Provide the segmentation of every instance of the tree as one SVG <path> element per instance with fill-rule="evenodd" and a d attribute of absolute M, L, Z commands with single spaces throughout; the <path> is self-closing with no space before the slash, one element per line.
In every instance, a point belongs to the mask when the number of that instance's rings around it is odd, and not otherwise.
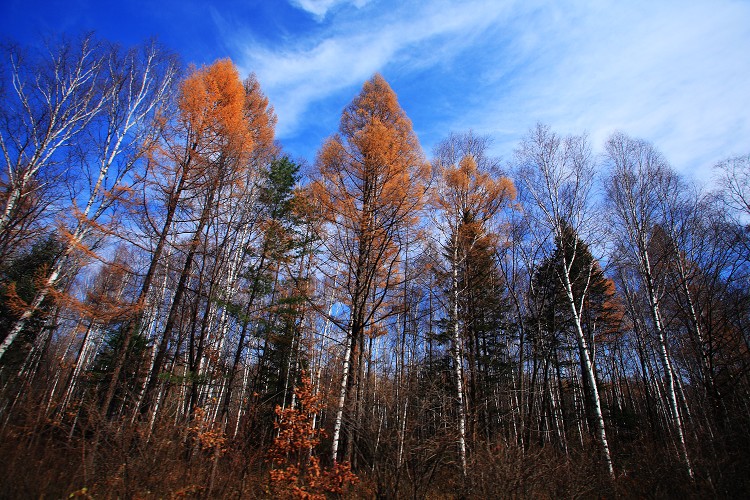
<path fill-rule="evenodd" d="M 555 237 L 555 251 L 541 263 L 535 271 L 532 290 L 538 295 L 533 312 L 537 317 L 533 320 L 540 326 L 538 333 L 549 336 L 548 341 L 552 349 L 558 349 L 561 344 L 565 344 L 569 334 L 576 329 L 575 318 L 571 312 L 564 283 L 563 272 L 568 274 L 574 300 L 578 304 L 583 304 L 579 318 L 589 351 L 581 353 L 584 343 L 577 342 L 581 374 L 586 372 L 585 360 L 587 356 L 596 370 L 595 348 L 598 334 L 618 328 L 619 309 L 615 300 L 613 282 L 605 277 L 604 273 L 585 242 L 581 241 L 570 226 L 562 226 L 562 237 Z M 588 377 L 583 377 L 582 381 L 586 416 L 592 431 L 597 429 L 597 416 L 594 410 L 596 406 L 593 388 Z M 564 267 L 566 262 L 573 263 L 569 268 Z"/>
<path fill-rule="evenodd" d="M 62 244 L 51 235 L 33 245 L 27 253 L 19 254 L 13 259 L 4 263 L 0 270 L 0 337 L 5 338 L 17 320 L 24 312 L 39 291 L 39 286 L 44 280 L 46 274 L 63 250 Z M 17 344 L 10 350 L 20 353 L 26 351 L 34 341 L 44 325 L 47 316 L 54 305 L 54 301 L 50 296 L 40 306 L 36 314 L 23 329 L 21 336 L 25 341 Z M 20 362 L 19 358 L 14 362 L 8 359 L 3 359 L 2 366 L 14 365 Z M 8 356 L 12 358 L 18 358 L 18 356 Z"/>
<path fill-rule="evenodd" d="M 75 265 L 77 259 L 95 256 L 95 251 L 102 240 L 114 232 L 120 216 L 118 208 L 129 201 L 133 179 L 130 175 L 154 141 L 159 125 L 155 118 L 171 88 L 176 71 L 176 62 L 153 43 L 140 49 L 124 51 L 112 47 L 101 63 L 107 70 L 101 69 L 101 75 L 92 76 L 96 81 L 82 89 L 87 100 L 99 100 L 95 113 L 85 115 L 85 122 L 76 124 L 83 128 L 77 132 L 83 136 L 75 145 L 71 162 L 76 165 L 75 179 L 68 189 L 72 196 L 68 212 L 57 225 L 65 249 L 50 268 L 35 297 L 17 320 L 0 346 L 0 359 L 43 302 L 50 291 Z M 74 77 L 66 77 L 65 72 L 55 73 L 55 77 L 67 79 L 55 85 L 63 85 L 63 90 L 52 89 L 50 94 L 72 92 L 65 85 L 78 74 L 91 72 L 76 66 Z M 6 212 L 10 211 L 24 189 L 17 186 L 12 188 L 6 203 Z M 19 182 L 27 182 L 44 163 L 36 163 L 34 168 L 25 165 Z M 66 142 L 71 139 L 64 134 L 56 140 Z"/>
<path fill-rule="evenodd" d="M 351 485 L 356 484 L 358 479 L 346 464 L 334 464 L 331 468 L 323 470 L 320 465 L 320 459 L 313 453 L 320 442 L 322 431 L 314 427 L 314 418 L 321 410 L 321 394 L 315 394 L 309 377 L 303 371 L 299 385 L 294 390 L 298 404 L 285 409 L 277 405 L 275 410 L 278 420 L 273 424 L 278 433 L 268 453 L 268 458 L 274 468 L 270 471 L 271 491 L 276 498 L 296 498 L 314 500 L 323 500 L 327 497 L 326 493 L 341 495 Z"/>
<path fill-rule="evenodd" d="M 220 209 L 219 196 L 226 189 L 236 183 L 244 183 L 258 136 L 267 141 L 265 127 L 272 126 L 275 120 L 268 118 L 264 120 L 254 116 L 252 112 L 272 113 L 257 85 L 244 85 L 230 60 L 220 60 L 209 66 L 195 69 L 181 84 L 177 103 L 178 109 L 174 131 L 166 140 L 164 149 L 167 161 L 171 160 L 178 166 L 179 176 L 176 184 L 169 192 L 166 222 L 159 236 L 158 250 L 164 246 L 185 181 L 190 179 L 197 207 L 185 246 L 185 255 L 177 283 L 173 289 L 172 300 L 156 350 L 153 366 L 144 390 L 141 409 L 144 413 L 153 401 L 153 394 L 166 358 L 169 342 L 183 308 L 183 298 L 187 290 L 195 259 L 216 210 Z M 195 371 L 205 345 L 205 328 L 201 328 L 200 339 L 191 339 L 191 373 Z M 146 276 L 151 280 L 157 264 L 154 258 Z M 145 281 L 141 299 L 147 297 L 150 281 Z"/>
<path fill-rule="evenodd" d="M 730 158 L 716 165 L 715 169 L 718 173 L 718 182 L 719 190 L 717 197 L 721 204 L 728 209 L 725 213 L 726 218 L 732 222 L 731 227 L 727 228 L 734 237 L 736 246 L 744 248 L 744 262 L 750 262 L 750 154 Z"/>
<path fill-rule="evenodd" d="M 719 185 L 725 195 L 724 199 L 728 207 L 746 216 L 750 215 L 750 155 L 732 157 L 717 164 L 715 168 L 719 174 Z"/>
<path fill-rule="evenodd" d="M 45 54 L 29 53 L 14 45 L 3 47 L 0 71 L 3 89 L 0 93 L 0 149 L 2 153 L 0 180 L 0 261 L 28 236 L 25 231 L 44 215 L 44 210 L 50 201 L 48 196 L 53 185 L 62 181 L 66 168 L 66 157 L 72 144 L 102 111 L 108 97 L 103 89 L 103 77 L 106 73 L 107 54 L 104 45 L 90 36 L 75 40 L 48 40 Z"/>
<path fill-rule="evenodd" d="M 632 139 L 623 134 L 619 133 L 612 136 L 607 143 L 607 159 L 610 168 L 606 186 L 611 225 L 620 229 L 616 238 L 623 257 L 633 264 L 638 270 L 647 299 L 652 327 L 658 342 L 659 354 L 663 368 L 672 428 L 676 434 L 678 446 L 689 476 L 693 478 L 693 470 L 688 454 L 683 421 L 678 401 L 674 368 L 667 341 L 662 308 L 664 296 L 663 276 L 658 271 L 660 264 L 659 246 L 654 237 L 660 222 L 664 221 L 664 209 L 670 199 L 678 195 L 678 179 L 659 152 L 647 142 Z"/>
<path fill-rule="evenodd" d="M 258 244 L 254 246 L 247 245 L 244 250 L 252 258 L 248 260 L 245 276 L 248 281 L 248 289 L 242 297 L 242 303 L 231 305 L 232 313 L 240 319 L 240 332 L 224 391 L 224 397 L 221 410 L 223 418 L 227 418 L 235 379 L 253 319 L 251 315 L 258 299 L 273 287 L 274 274 L 278 275 L 279 268 L 292 258 L 294 253 L 307 244 L 304 237 L 296 233 L 300 221 L 298 212 L 299 194 L 294 191 L 299 178 L 299 166 L 287 157 L 272 160 L 268 168 L 262 170 L 261 181 L 256 208 L 261 219 L 262 235 Z M 291 294 L 284 298 L 288 304 L 275 304 L 282 311 L 277 311 L 281 317 L 287 321 L 292 321 L 288 314 L 294 314 L 294 308 L 288 306 L 300 298 Z M 264 337 L 268 340 L 272 333 L 279 337 L 281 332 L 274 331 L 279 325 L 272 322 L 264 329 L 258 326 L 258 330 L 266 330 Z M 260 359 L 259 365 L 264 365 L 264 360 Z M 287 323 L 287 328 L 296 329 Z M 264 356 L 268 350 L 264 348 Z"/>
<path fill-rule="evenodd" d="M 494 271 L 494 254 L 499 241 L 499 235 L 493 231 L 493 218 L 515 198 L 515 188 L 507 177 L 493 177 L 493 161 L 486 158 L 486 141 L 469 133 L 464 135 L 453 135 L 436 148 L 437 154 L 434 162 L 439 179 L 432 196 L 432 205 L 439 210 L 445 230 L 444 253 L 448 262 L 447 271 L 449 278 L 448 294 L 451 347 L 456 383 L 458 423 L 458 441 L 462 470 L 466 475 L 466 398 L 464 384 L 462 341 L 464 337 L 471 359 L 469 364 L 473 387 L 481 376 L 477 371 L 477 361 L 481 331 L 486 325 L 482 325 L 483 314 L 478 311 L 480 296 L 488 293 L 499 297 L 497 275 Z M 474 386 L 472 392 L 475 400 L 477 390 Z M 471 309 L 475 316 L 471 317 Z"/>
<path fill-rule="evenodd" d="M 330 264 L 323 271 L 333 278 L 336 268 L 343 274 L 334 281 L 340 284 L 347 301 L 348 320 L 335 322 L 346 334 L 343 376 L 334 427 L 332 457 L 337 461 L 344 409 L 348 400 L 353 409 L 360 408 L 356 397 L 362 365 L 365 332 L 375 326 L 382 311 L 381 307 L 398 281 L 397 271 L 401 261 L 399 236 L 403 228 L 416 224 L 430 168 L 424 158 L 410 122 L 398 103 L 396 95 L 381 75 L 375 75 L 365 83 L 360 93 L 342 113 L 340 132 L 326 141 L 319 152 L 316 163 L 318 176 L 313 182 L 311 192 L 321 218 L 327 225 L 330 236 L 322 240 Z M 350 423 L 347 459 L 351 456 L 353 434 Z M 349 422 L 357 422 L 357 416 L 352 414 Z"/>
<path fill-rule="evenodd" d="M 527 208 L 534 210 L 534 219 L 549 231 L 556 240 L 565 241 L 567 227 L 580 235 L 591 228 L 590 198 L 594 175 L 591 152 L 585 138 L 572 136 L 563 138 L 554 133 L 547 127 L 539 124 L 525 138 L 516 153 L 519 170 L 518 174 L 528 200 Z M 575 295 L 573 270 L 584 254 L 578 246 L 574 245 L 571 252 L 561 252 L 562 260 L 558 273 L 573 320 L 574 329 L 582 358 L 582 371 L 592 392 L 592 408 L 596 423 L 596 431 L 603 459 L 610 476 L 615 477 L 607 438 L 593 363 L 590 355 L 591 349 L 583 328 L 583 318 L 588 290 L 586 285 L 579 296 Z M 586 271 L 589 278 L 593 270 L 593 265 Z"/>

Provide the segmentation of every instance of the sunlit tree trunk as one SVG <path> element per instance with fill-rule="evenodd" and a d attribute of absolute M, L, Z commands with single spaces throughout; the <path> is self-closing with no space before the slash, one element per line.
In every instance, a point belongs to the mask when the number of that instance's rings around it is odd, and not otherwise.
<path fill-rule="evenodd" d="M 347 389 L 350 367 L 350 363 L 352 352 L 352 337 L 347 331 L 345 335 L 345 343 L 343 364 L 342 371 L 342 377 L 340 385 L 335 417 L 331 456 L 334 463 L 338 460 L 338 450 L 343 422 L 344 409 L 346 400 Z"/>
<path fill-rule="evenodd" d="M 690 478 L 694 475 L 685 440 L 684 424 L 681 417 L 675 389 L 675 376 L 667 345 L 666 334 L 662 320 L 660 301 L 664 291 L 659 289 L 659 279 L 656 275 L 652 258 L 655 250 L 652 238 L 657 225 L 663 221 L 663 215 L 658 212 L 668 202 L 663 196 L 677 196 L 677 179 L 662 157 L 650 144 L 632 139 L 622 134 L 614 134 L 607 143 L 607 156 L 610 166 L 607 193 L 614 225 L 625 230 L 619 237 L 621 250 L 639 271 L 647 301 L 654 332 L 658 343 L 658 353 L 662 366 L 669 412 L 670 426 L 675 433 L 680 454 Z"/>
<path fill-rule="evenodd" d="M 573 137 L 561 138 L 542 125 L 538 125 L 529 134 L 517 152 L 519 174 L 524 180 L 524 187 L 537 212 L 537 220 L 547 227 L 558 241 L 564 242 L 566 238 L 565 228 L 570 228 L 577 235 L 590 224 L 589 201 L 594 176 L 589 148 L 584 137 Z M 591 409 L 597 426 L 596 433 L 605 466 L 611 478 L 615 478 L 604 422 L 594 369 L 590 355 L 591 351 L 581 324 L 581 315 L 585 302 L 587 285 L 578 298 L 574 295 L 570 274 L 577 259 L 583 257 L 574 250 L 570 257 L 564 250 L 562 265 L 557 274 L 565 292 L 567 304 L 572 316 L 576 338 L 582 358 L 582 373 L 591 389 Z"/>
<path fill-rule="evenodd" d="M 463 375 L 463 358 L 461 354 L 461 341 L 458 310 L 459 298 L 458 273 L 458 244 L 454 242 L 451 266 L 451 327 L 452 343 L 451 352 L 452 352 L 456 382 L 457 409 L 458 415 L 458 440 L 459 452 L 463 474 L 465 477 L 467 471 L 466 432 L 466 416 L 465 399 Z"/>

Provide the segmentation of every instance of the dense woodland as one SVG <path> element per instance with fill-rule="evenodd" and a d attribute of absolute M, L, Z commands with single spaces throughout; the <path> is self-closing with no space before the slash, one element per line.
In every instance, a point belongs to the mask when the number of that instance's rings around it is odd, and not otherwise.
<path fill-rule="evenodd" d="M 715 167 L 716 184 L 707 189 L 678 174 L 652 144 L 617 132 L 601 145 L 536 124 L 504 161 L 490 155 L 490 138 L 451 130 L 429 155 L 424 152 L 396 95 L 381 75 L 371 77 L 341 114 L 340 125 L 309 161 L 289 158 L 274 137 L 275 114 L 255 77 L 241 75 L 229 59 L 189 69 L 155 43 L 127 49 L 90 36 L 49 42 L 43 50 L 4 45 L 0 65 L 0 311 L 0 496 L 7 498 L 62 497 L 428 497 L 742 497 L 750 490 L 750 156 L 730 158 Z"/>

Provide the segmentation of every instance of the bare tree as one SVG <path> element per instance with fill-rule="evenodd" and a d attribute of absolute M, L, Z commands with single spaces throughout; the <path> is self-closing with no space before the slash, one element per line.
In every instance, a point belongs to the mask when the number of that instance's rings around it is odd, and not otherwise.
<path fill-rule="evenodd" d="M 723 191 L 725 201 L 728 207 L 742 214 L 746 217 L 750 216 L 750 155 L 733 157 L 719 163 L 715 167 L 719 174 L 718 179 L 719 186 Z"/>
<path fill-rule="evenodd" d="M 103 46 L 90 35 L 76 41 L 64 40 L 55 45 L 53 41 L 48 42 L 45 54 L 29 54 L 16 46 L 4 47 L 1 65 L 3 88 L 0 92 L 0 150 L 2 154 L 2 171 L 0 177 L 0 259 L 4 259 L 7 253 L 26 236 L 21 229 L 30 225 L 43 214 L 38 208 L 49 202 L 45 197 L 69 167 L 66 161 L 70 148 L 78 137 L 104 110 L 110 89 L 103 88 L 103 81 L 107 76 L 107 53 Z"/>
<path fill-rule="evenodd" d="M 100 74 L 90 76 L 97 81 L 86 88 L 98 101 L 95 113 L 86 114 L 86 127 L 79 130 L 80 139 L 76 146 L 77 178 L 82 181 L 71 186 L 69 190 L 74 196 L 70 201 L 69 211 L 59 228 L 64 239 L 65 249 L 50 270 L 34 300 L 28 305 L 0 345 L 0 359 L 47 296 L 81 254 L 91 256 L 103 236 L 110 234 L 118 221 L 117 206 L 127 201 L 131 192 L 130 185 L 135 179 L 130 175 L 154 140 L 158 126 L 155 116 L 170 91 L 177 68 L 174 59 L 165 56 L 155 44 L 144 48 L 125 52 L 113 47 L 100 62 Z M 20 182 L 7 200 L 6 209 L 12 206 L 16 191 L 20 197 L 24 185 L 45 163 L 35 162 L 30 174 L 28 166 L 16 177 Z M 69 77 L 61 72 L 63 89 Z M 61 132 L 65 142 L 70 137 Z M 76 70 L 75 75 L 81 74 L 85 70 Z M 54 153 L 48 152 L 47 159 Z M 63 144 L 61 137 L 57 144 Z"/>
<path fill-rule="evenodd" d="M 518 182 L 522 183 L 528 198 L 527 208 L 538 223 L 547 229 L 558 242 L 568 239 L 566 232 L 569 228 L 585 239 L 592 227 L 591 197 L 594 178 L 594 169 L 592 155 L 585 137 L 576 136 L 560 137 L 544 125 L 537 125 L 522 142 L 516 154 L 518 166 Z M 591 353 L 593 352 L 583 328 L 582 319 L 589 287 L 585 284 L 578 293 L 574 292 L 572 271 L 584 254 L 583 249 L 577 247 L 576 238 L 570 251 L 561 252 L 562 263 L 558 268 L 557 276 L 565 292 L 573 320 L 576 337 L 582 358 L 582 376 L 586 378 L 591 389 L 591 405 L 596 425 L 596 433 L 607 470 L 613 479 L 614 474 Z M 595 268 L 590 264 L 588 272 L 590 278 Z"/>
<path fill-rule="evenodd" d="M 653 330 L 658 342 L 659 354 L 663 368 L 672 428 L 676 434 L 679 450 L 689 475 L 694 476 L 686 445 L 683 419 L 679 407 L 675 372 L 669 351 L 661 304 L 664 294 L 663 276 L 658 273 L 659 250 L 654 238 L 656 230 L 667 221 L 668 214 L 664 209 L 672 198 L 678 196 L 678 179 L 659 152 L 649 143 L 632 139 L 618 132 L 610 138 L 606 146 L 606 158 L 610 168 L 606 184 L 607 199 L 610 211 L 610 226 L 619 230 L 613 236 L 625 258 L 638 270 L 647 298 Z"/>

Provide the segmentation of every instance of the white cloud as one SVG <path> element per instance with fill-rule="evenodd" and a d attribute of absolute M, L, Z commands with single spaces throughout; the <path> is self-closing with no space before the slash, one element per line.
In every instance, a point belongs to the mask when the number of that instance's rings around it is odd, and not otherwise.
<path fill-rule="evenodd" d="M 243 71 L 254 71 L 274 104 L 279 118 L 278 133 L 281 138 L 296 133 L 310 104 L 328 97 L 343 89 L 360 85 L 374 73 L 383 70 L 391 61 L 400 60 L 413 67 L 431 65 L 447 58 L 449 53 L 465 48 L 474 36 L 481 34 L 503 11 L 491 7 L 493 2 L 467 2 L 460 5 L 447 4 L 442 8 L 429 8 L 411 11 L 411 15 L 401 17 L 403 12 L 384 14 L 377 21 L 363 20 L 340 27 L 336 26 L 319 39 L 298 41 L 285 48 L 266 48 L 251 40 L 244 41 L 239 63 Z M 452 43 L 443 47 L 431 45 L 412 52 L 414 47 L 440 37 L 450 37 Z"/>
<path fill-rule="evenodd" d="M 367 4 L 371 0 L 290 0 L 291 4 L 313 15 L 318 21 L 322 21 L 330 10 L 340 5 L 351 4 L 358 8 L 360 8 Z"/>
<path fill-rule="evenodd" d="M 631 7 L 626 3 L 597 10 L 570 13 L 556 23 L 538 23 L 533 47 L 528 50 L 526 73 L 517 87 L 494 97 L 498 103 L 493 115 L 484 110 L 474 110 L 466 119 L 480 124 L 480 129 L 492 134 L 513 129 L 512 125 L 525 121 L 528 127 L 537 121 L 549 123 L 560 132 L 579 133 L 588 130 L 595 147 L 600 148 L 607 136 L 617 129 L 653 142 L 679 170 L 706 182 L 709 178 L 711 165 L 723 157 L 750 149 L 750 117 L 742 111 L 750 108 L 750 94 L 746 90 L 750 72 L 746 49 L 750 41 L 750 5 L 729 2 L 699 3 L 669 7 L 658 3 L 650 7 Z M 515 130 L 507 139 L 515 143 L 519 139 Z M 507 152 L 513 147 L 509 144 L 502 144 Z"/>
<path fill-rule="evenodd" d="M 297 33 L 280 46 L 265 46 L 246 34 L 231 39 L 241 54 L 236 60 L 244 71 L 255 71 L 278 113 L 281 140 L 301 136 L 318 117 L 311 114 L 313 107 L 346 93 L 345 105 L 362 82 L 378 71 L 398 73 L 401 83 L 411 89 L 414 102 L 403 103 L 422 117 L 416 126 L 427 149 L 452 130 L 471 129 L 494 136 L 497 153 L 508 157 L 522 135 L 539 120 L 564 133 L 588 132 L 596 149 L 614 129 L 652 141 L 683 172 L 698 168 L 697 178 L 708 179 L 710 166 L 723 157 L 750 151 L 750 94 L 746 89 L 750 76 L 750 60 L 745 53 L 750 43 L 750 4 L 730 0 L 691 2 L 566 2 L 562 4 L 484 1 L 372 2 L 361 10 L 335 8 L 346 3 L 359 6 L 365 3 L 340 0 L 296 0 L 300 7 L 328 22 L 306 33 Z M 430 119 L 440 114 L 440 122 Z"/>

